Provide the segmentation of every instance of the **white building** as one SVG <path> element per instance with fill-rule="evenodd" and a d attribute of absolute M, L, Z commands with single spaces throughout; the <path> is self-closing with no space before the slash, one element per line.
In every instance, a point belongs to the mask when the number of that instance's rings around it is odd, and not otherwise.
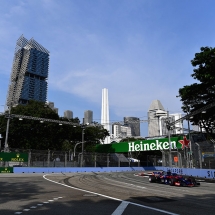
<path fill-rule="evenodd" d="M 65 110 L 67 111 L 64 111 L 64 118 L 71 119 L 73 118 L 73 112 L 69 110 Z"/>
<path fill-rule="evenodd" d="M 122 138 L 120 139 L 133 136 L 131 134 L 131 129 L 130 127 L 119 124 L 113 124 L 112 127 L 112 134 L 114 135 L 112 135 L 114 139 L 117 138 Z"/>

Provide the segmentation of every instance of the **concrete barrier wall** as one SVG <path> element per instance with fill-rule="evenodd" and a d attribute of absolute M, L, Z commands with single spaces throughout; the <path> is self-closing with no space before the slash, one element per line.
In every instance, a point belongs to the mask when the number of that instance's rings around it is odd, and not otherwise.
<path fill-rule="evenodd" d="M 102 167 L 82 167 L 84 168 L 76 167 L 14 167 L 13 170 L 14 173 L 59 173 L 63 172 L 63 173 L 82 172 L 117 172 L 126 171 L 147 171 L 152 169 L 149 167 Z"/>
<path fill-rule="evenodd" d="M 161 170 L 166 171 L 170 170 L 172 172 L 184 175 L 198 177 L 209 179 L 215 179 L 215 169 L 199 169 L 183 168 L 178 168 L 162 167 L 155 167 L 156 170 Z"/>
<path fill-rule="evenodd" d="M 81 168 L 69 167 L 14 167 L 13 170 L 14 173 L 65 173 L 86 172 L 112 172 L 133 171 L 148 171 L 161 170 L 166 171 L 171 170 L 169 171 L 177 173 L 179 174 L 191 176 L 204 178 L 211 179 L 215 179 L 215 170 L 213 169 L 200 169 L 180 168 L 173 168 L 167 167 L 157 166 L 155 167 L 102 167 L 85 167 Z"/>

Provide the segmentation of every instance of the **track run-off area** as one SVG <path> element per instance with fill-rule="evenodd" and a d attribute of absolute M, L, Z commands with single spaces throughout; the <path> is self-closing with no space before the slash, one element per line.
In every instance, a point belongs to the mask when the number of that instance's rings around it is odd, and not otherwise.
<path fill-rule="evenodd" d="M 215 183 L 210 183 L 203 180 L 199 182 L 202 184 L 197 187 L 179 187 L 156 183 L 149 183 L 148 176 L 141 176 L 137 170 L 130 172 L 112 172 L 100 173 L 96 172 L 84 173 L 64 173 L 42 174 L 4 174 L 0 175 L 1 192 L 0 193 L 0 215 L 17 214 L 22 214 L 29 215 L 34 214 L 43 215 L 59 215 L 63 214 L 86 215 L 128 215 L 137 214 L 152 215 L 170 214 L 174 215 L 178 214 L 191 215 L 196 214 L 201 215 L 210 214 L 214 214 L 215 208 Z"/>

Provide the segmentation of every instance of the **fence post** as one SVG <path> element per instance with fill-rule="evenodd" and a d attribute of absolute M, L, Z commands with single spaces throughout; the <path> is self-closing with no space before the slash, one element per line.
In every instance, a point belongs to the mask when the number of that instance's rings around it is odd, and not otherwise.
<path fill-rule="evenodd" d="M 31 151 L 29 149 L 28 158 L 28 167 L 30 167 L 31 159 Z"/>
<path fill-rule="evenodd" d="M 80 167 L 80 152 L 78 155 L 78 167 Z"/>
<path fill-rule="evenodd" d="M 107 154 L 107 167 L 109 167 L 109 154 Z"/>
<path fill-rule="evenodd" d="M 96 167 L 96 163 L 97 155 L 95 153 L 94 159 L 95 163 L 94 161 L 94 167 Z"/>
<path fill-rule="evenodd" d="M 68 166 L 67 165 L 67 153 L 65 151 L 65 158 L 64 167 Z"/>
<path fill-rule="evenodd" d="M 120 167 L 120 158 L 118 156 L 118 167 Z"/>
<path fill-rule="evenodd" d="M 50 150 L 48 148 L 48 154 L 47 163 L 47 167 L 51 166 L 50 165 Z"/>

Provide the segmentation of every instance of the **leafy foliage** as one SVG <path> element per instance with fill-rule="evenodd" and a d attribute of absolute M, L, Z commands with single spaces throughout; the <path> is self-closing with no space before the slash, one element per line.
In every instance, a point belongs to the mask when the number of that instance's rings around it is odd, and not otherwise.
<path fill-rule="evenodd" d="M 202 47 L 200 53 L 196 53 L 194 58 L 191 62 L 192 66 L 195 67 L 193 71 L 192 77 L 198 81 L 193 84 L 184 86 L 184 87 L 179 89 L 179 96 L 181 97 L 182 105 L 182 111 L 189 113 L 199 109 L 215 101 L 215 48 Z M 207 133 L 212 133 L 215 128 L 215 113 L 214 108 L 209 108 L 205 114 L 201 113 L 193 116 L 191 120 L 192 124 L 199 125 L 206 130 Z"/>
<path fill-rule="evenodd" d="M 75 144 L 82 141 L 82 133 L 83 127 L 79 126 L 74 127 L 71 125 L 64 124 L 60 125 L 57 123 L 45 122 L 41 123 L 40 121 L 36 120 L 31 120 L 27 119 L 19 120 L 18 118 L 10 119 L 8 139 L 9 148 L 37 149 L 40 150 L 69 150 L 74 148 Z M 11 108 L 11 114 L 15 114 L 43 118 L 59 120 L 63 121 L 67 121 L 68 119 L 59 117 L 57 113 L 47 106 L 42 102 L 35 101 L 31 100 L 27 105 L 20 105 Z M 97 126 L 95 127 L 86 127 L 85 130 L 84 135 L 86 150 L 89 149 L 93 150 L 93 146 L 99 142 L 99 139 L 103 139 L 109 135 L 108 131 L 102 127 Z M 5 141 L 6 127 L 8 119 L 4 116 L 0 116 L 0 132 L 3 137 L 2 143 Z M 79 118 L 69 119 L 69 121 L 80 124 Z"/>

